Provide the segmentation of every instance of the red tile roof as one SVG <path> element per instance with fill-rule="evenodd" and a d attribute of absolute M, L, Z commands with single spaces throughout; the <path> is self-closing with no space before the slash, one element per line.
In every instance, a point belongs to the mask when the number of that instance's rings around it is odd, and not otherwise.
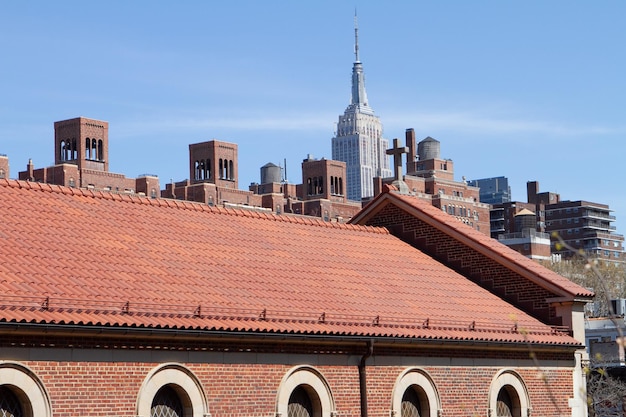
<path fill-rule="evenodd" d="M 17 322 L 140 327 L 336 335 L 372 336 L 509 343 L 534 343 L 577 346 L 576 340 L 546 325 L 388 233 L 386 229 L 324 222 L 318 219 L 218 208 L 194 203 L 97 192 L 0 179 L 0 209 L 3 225 L 0 229 L 0 322 Z"/>
<path fill-rule="evenodd" d="M 366 223 L 366 219 L 381 209 L 384 205 L 389 203 L 401 206 L 413 215 L 425 221 L 447 234 L 453 239 L 462 240 L 475 249 L 499 263 L 510 268 L 514 268 L 517 272 L 541 286 L 557 293 L 561 296 L 571 299 L 579 298 L 588 300 L 594 296 L 593 292 L 550 270 L 538 263 L 479 231 L 465 224 L 438 208 L 414 196 L 401 194 L 388 187 L 388 191 L 380 194 L 349 222 L 356 224 Z"/>

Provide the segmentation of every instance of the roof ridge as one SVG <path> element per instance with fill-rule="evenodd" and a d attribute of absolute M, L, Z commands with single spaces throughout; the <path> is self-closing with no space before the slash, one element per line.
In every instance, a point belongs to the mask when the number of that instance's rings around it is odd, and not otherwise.
<path fill-rule="evenodd" d="M 368 233 L 389 234 L 386 228 L 326 221 L 320 218 L 289 213 L 277 214 L 273 212 L 257 211 L 252 208 L 250 210 L 239 207 L 234 208 L 226 207 L 212 206 L 199 202 L 158 197 L 154 198 L 137 194 L 118 193 L 109 191 L 70 187 L 45 183 L 20 180 L 0 179 L 0 187 L 37 190 L 68 195 L 72 196 L 77 195 L 99 199 L 124 201 L 132 203 L 197 211 L 206 211 L 219 214 L 291 223 L 313 226 L 335 228 L 359 231 Z"/>

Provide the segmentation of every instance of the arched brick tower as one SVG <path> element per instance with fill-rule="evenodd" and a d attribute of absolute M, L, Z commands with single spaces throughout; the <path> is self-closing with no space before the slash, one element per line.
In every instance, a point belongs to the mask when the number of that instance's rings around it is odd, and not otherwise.
<path fill-rule="evenodd" d="M 108 122 L 80 117 L 77 118 L 55 122 L 54 124 L 55 136 L 55 165 L 66 163 L 76 164 L 79 170 L 86 169 L 97 171 L 109 171 L 108 149 L 109 145 L 108 140 Z"/>

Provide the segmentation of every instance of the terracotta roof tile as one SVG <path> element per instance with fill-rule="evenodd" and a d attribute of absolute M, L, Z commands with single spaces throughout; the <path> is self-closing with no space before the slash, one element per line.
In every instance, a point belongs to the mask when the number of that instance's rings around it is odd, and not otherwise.
<path fill-rule="evenodd" d="M 413 196 L 400 194 L 395 192 L 388 192 L 380 195 L 367 206 L 371 209 L 376 203 L 388 198 L 401 201 L 413 209 L 414 213 L 423 214 L 423 218 L 432 218 L 439 228 L 444 228 L 449 232 L 462 235 L 472 241 L 473 247 L 486 249 L 494 259 L 501 257 L 524 270 L 529 274 L 546 284 L 554 285 L 568 295 L 589 298 L 593 297 L 593 292 L 576 284 L 570 280 L 544 267 L 535 261 L 522 255 L 511 248 L 459 221 L 454 217 L 431 205 Z M 363 210 L 358 216 L 367 216 L 367 210 Z M 358 222 L 357 217 L 351 221 Z"/>
<path fill-rule="evenodd" d="M 106 326 L 166 327 L 183 329 L 226 330 L 391 337 L 550 344 L 577 346 L 576 340 L 547 326 L 388 233 L 385 229 L 325 222 L 302 217 L 233 210 L 173 200 L 153 200 L 145 197 L 81 192 L 63 187 L 44 190 L 35 184 L 0 179 L 0 205 L 3 227 L 0 231 L 0 322 L 89 323 Z M 526 335 L 513 329 L 527 329 Z M 193 314 L 200 307 L 201 314 Z"/>

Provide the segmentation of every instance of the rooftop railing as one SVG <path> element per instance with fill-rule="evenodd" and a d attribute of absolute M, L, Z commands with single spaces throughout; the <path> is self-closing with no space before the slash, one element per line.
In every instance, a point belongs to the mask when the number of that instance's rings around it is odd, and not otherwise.
<path fill-rule="evenodd" d="M 537 231 L 533 229 L 528 229 L 518 232 L 498 235 L 498 240 L 528 238 L 533 237 L 537 238 L 550 239 L 550 235 L 547 233 Z"/>

